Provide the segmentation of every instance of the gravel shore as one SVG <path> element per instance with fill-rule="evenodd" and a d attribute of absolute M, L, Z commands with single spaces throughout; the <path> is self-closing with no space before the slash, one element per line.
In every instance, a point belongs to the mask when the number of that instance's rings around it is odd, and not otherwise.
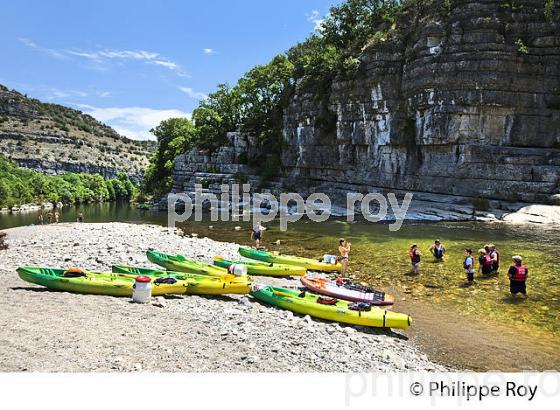
<path fill-rule="evenodd" d="M 356 372 L 423 370 L 442 371 L 444 367 L 433 363 L 408 340 L 406 331 L 362 328 L 315 320 L 262 304 L 250 297 L 238 295 L 219 297 L 181 296 L 154 299 L 152 304 L 140 305 L 123 298 L 53 292 L 22 281 L 14 270 L 20 265 L 37 265 L 57 267 L 79 266 L 92 270 L 109 270 L 114 263 L 150 266 L 144 252 L 150 248 L 173 254 L 180 254 L 209 262 L 214 254 L 237 259 L 237 244 L 180 236 L 173 230 L 158 226 L 117 223 L 89 224 L 73 224 L 21 227 L 6 230 L 9 249 L 0 251 L 0 371 L 85 372 L 132 371 L 197 372 Z M 255 277 L 256 282 L 298 287 L 299 280 Z"/>

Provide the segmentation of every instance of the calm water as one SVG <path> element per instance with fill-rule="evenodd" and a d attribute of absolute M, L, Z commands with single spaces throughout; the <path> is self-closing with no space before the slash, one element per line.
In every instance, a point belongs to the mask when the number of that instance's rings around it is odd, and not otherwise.
<path fill-rule="evenodd" d="M 325 253 L 336 254 L 338 237 L 343 237 L 353 243 L 349 268 L 365 282 L 397 291 L 408 298 L 449 307 L 455 314 L 472 314 L 481 320 L 493 320 L 526 330 L 537 330 L 558 335 L 560 314 L 560 229 L 522 228 L 499 224 L 457 223 L 405 224 L 399 232 L 390 232 L 387 225 L 363 223 L 349 223 L 339 220 L 317 223 L 302 220 L 289 226 L 288 232 L 280 232 L 277 224 L 269 224 L 262 243 L 271 249 L 304 256 L 319 257 Z M 127 204 L 110 203 L 63 208 L 61 222 L 75 221 L 78 213 L 83 211 L 86 222 L 106 222 L 117 221 L 166 225 L 166 213 L 138 210 Z M 464 247 L 470 247 L 475 251 L 488 242 L 496 243 L 502 255 L 500 273 L 496 277 L 484 278 L 477 274 L 474 286 L 465 287 L 465 275 L 462 267 Z M 187 233 L 195 232 L 200 235 L 223 241 L 233 241 L 249 244 L 249 224 L 237 222 L 188 222 L 182 226 Z M 522 254 L 529 269 L 528 292 L 530 296 L 526 301 L 510 297 L 506 273 L 513 254 Z M 12 215 L 0 214 L 0 229 L 36 223 L 36 212 Z M 417 242 L 423 254 L 420 276 L 410 276 L 408 249 L 412 242 Z M 435 238 L 440 238 L 447 250 L 446 262 L 434 263 L 428 250 Z M 242 226 L 242 231 L 234 230 L 235 226 Z M 278 240 L 282 241 L 280 245 L 272 245 Z"/>

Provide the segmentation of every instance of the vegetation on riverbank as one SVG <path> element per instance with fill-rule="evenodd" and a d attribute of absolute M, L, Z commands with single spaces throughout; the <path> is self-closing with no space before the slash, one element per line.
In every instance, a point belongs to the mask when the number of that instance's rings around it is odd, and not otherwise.
<path fill-rule="evenodd" d="M 95 202 L 130 199 L 137 193 L 137 189 L 125 173 L 121 173 L 117 178 L 106 180 L 101 175 L 93 174 L 66 173 L 60 176 L 51 176 L 19 167 L 0 154 L 0 207 L 10 207 L 30 203 L 53 202 L 61 202 L 69 204 Z"/>

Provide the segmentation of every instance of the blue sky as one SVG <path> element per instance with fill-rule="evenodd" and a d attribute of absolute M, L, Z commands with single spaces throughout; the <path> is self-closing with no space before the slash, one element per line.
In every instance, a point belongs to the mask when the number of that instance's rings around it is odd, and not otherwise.
<path fill-rule="evenodd" d="M 307 36 L 336 0 L 288 0 L 266 1 L 262 0 L 218 1 L 163 0 L 107 1 L 18 0 L 14 2 L 3 2 L 0 30 L 0 53 L 2 60 L 0 71 L 0 83 L 39 99 L 78 108 L 111 125 L 121 133 L 135 139 L 150 138 L 149 129 L 170 116 L 188 115 L 197 105 L 199 100 L 221 82 L 233 83 L 254 65 L 261 64 Z"/>

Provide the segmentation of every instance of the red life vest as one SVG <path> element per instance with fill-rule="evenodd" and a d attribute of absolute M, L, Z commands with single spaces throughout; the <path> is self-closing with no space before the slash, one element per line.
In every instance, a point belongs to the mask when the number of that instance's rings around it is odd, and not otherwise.
<path fill-rule="evenodd" d="M 484 261 L 483 265 L 487 267 L 492 265 L 492 259 L 490 255 L 486 255 Z"/>
<path fill-rule="evenodd" d="M 517 281 L 525 281 L 527 278 L 527 268 L 524 266 L 516 265 L 515 267 L 514 265 L 515 272 L 513 276 L 512 275 L 512 280 Z"/>

